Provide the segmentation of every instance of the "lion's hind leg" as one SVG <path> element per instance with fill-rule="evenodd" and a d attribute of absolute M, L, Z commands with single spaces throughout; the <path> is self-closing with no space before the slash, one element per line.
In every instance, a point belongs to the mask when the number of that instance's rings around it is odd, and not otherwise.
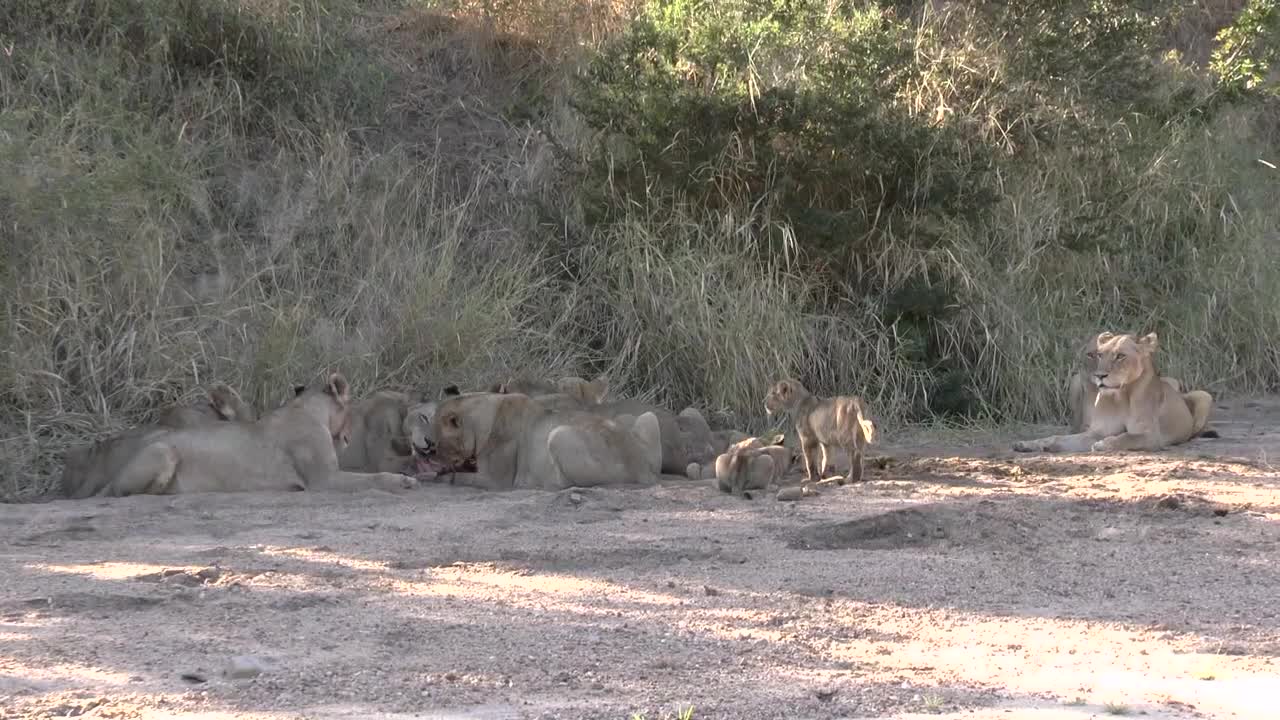
<path fill-rule="evenodd" d="M 639 416 L 627 429 L 640 449 L 650 470 L 656 475 L 661 473 L 663 458 L 661 432 L 660 424 L 655 413 L 647 412 Z"/>
<path fill-rule="evenodd" d="M 1213 397 L 1207 392 L 1202 390 L 1195 390 L 1182 394 L 1182 398 L 1191 412 L 1193 419 L 1191 438 L 1197 437 L 1214 438 L 1220 437 L 1216 431 L 1207 429 L 1208 422 L 1212 408 Z"/>
<path fill-rule="evenodd" d="M 645 478 L 631 476 L 621 455 L 608 445 L 604 438 L 592 430 L 568 425 L 563 425 L 552 430 L 547 437 L 547 448 L 550 459 L 558 472 L 559 478 L 538 477 L 538 483 L 545 489 L 561 490 L 570 487 L 592 487 L 606 485 L 633 484 L 641 481 Z"/>
<path fill-rule="evenodd" d="M 141 494 L 153 494 L 157 495 L 175 493 L 179 489 L 176 480 L 180 460 L 177 452 L 173 447 L 163 442 L 155 442 L 146 445 L 96 495 L 125 496 Z"/>

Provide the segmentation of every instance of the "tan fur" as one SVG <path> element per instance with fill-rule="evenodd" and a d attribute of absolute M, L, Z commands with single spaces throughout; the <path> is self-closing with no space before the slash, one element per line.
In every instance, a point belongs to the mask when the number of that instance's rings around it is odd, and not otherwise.
<path fill-rule="evenodd" d="M 340 470 L 333 438 L 345 434 L 349 424 L 350 402 L 348 383 L 340 373 L 331 373 L 323 384 L 296 393 L 294 398 L 253 423 L 218 423 L 195 428 L 163 430 L 147 435 L 137 451 L 111 479 L 103 494 L 117 495 L 286 490 L 333 490 L 352 491 L 367 488 L 398 490 L 416 486 L 414 478 L 395 473 L 359 473 Z"/>
<path fill-rule="evenodd" d="M 94 442 L 71 448 L 64 455 L 61 482 L 62 492 L 66 497 L 80 499 L 103 494 L 119 471 L 158 433 L 166 429 L 193 428 L 219 422 L 254 422 L 258 415 L 252 406 L 244 402 L 236 391 L 224 383 L 216 383 L 206 389 L 206 398 L 192 405 L 173 407 L 161 413 L 157 423 L 136 427 Z"/>
<path fill-rule="evenodd" d="M 156 424 L 163 427 L 178 428 L 197 426 L 208 422 L 227 421 L 243 421 L 252 422 L 258 420 L 258 414 L 252 406 L 244 401 L 236 391 L 225 383 L 216 383 L 206 388 L 206 398 L 190 405 L 172 407 L 160 415 Z"/>
<path fill-rule="evenodd" d="M 343 470 L 372 473 L 404 471 L 411 460 L 411 448 L 403 430 L 412 401 L 406 393 L 389 390 L 380 390 L 353 405 L 350 411 L 346 446 L 342 448 L 340 442 L 334 447 L 338 451 L 339 467 Z"/>
<path fill-rule="evenodd" d="M 1184 442 L 1205 430 L 1212 407 L 1212 395 L 1202 390 L 1180 392 L 1181 383 L 1176 378 L 1161 378 L 1155 369 L 1154 356 L 1158 349 L 1158 336 L 1153 332 L 1139 339 L 1131 334 L 1102 332 L 1084 347 L 1081 368 L 1071 379 L 1069 389 L 1072 434 L 1015 442 L 1012 449 L 1022 452 L 1067 452 L 1133 450 L 1155 450 Z"/>
<path fill-rule="evenodd" d="M 689 462 L 710 462 L 716 455 L 705 420 L 696 410 L 689 408 L 678 417 L 664 407 L 629 399 L 605 401 L 609 388 L 608 380 L 602 376 L 590 382 L 578 377 L 567 377 L 555 382 L 525 378 L 516 378 L 491 386 L 494 392 L 511 394 L 516 393 L 528 395 L 543 407 L 554 412 L 583 411 L 614 420 L 633 419 L 644 413 L 653 413 L 658 419 L 661 434 L 663 459 L 661 473 L 683 474 Z"/>
<path fill-rule="evenodd" d="M 807 482 L 817 482 L 828 468 L 829 448 L 841 447 L 847 452 L 850 462 L 850 472 L 838 483 L 862 481 L 864 448 L 874 440 L 874 425 L 865 415 L 862 399 L 857 396 L 837 396 L 821 399 L 813 395 L 796 379 L 788 378 L 776 382 L 767 393 L 764 402 L 767 415 L 786 413 L 793 420 L 804 460 Z M 817 452 L 821 448 L 821 468 L 817 469 Z"/>
<path fill-rule="evenodd" d="M 744 442 L 717 457 L 715 464 L 715 476 L 717 488 L 721 491 L 751 499 L 750 490 L 765 490 L 771 485 L 780 484 L 794 460 L 794 450 L 781 445 L 751 444 Z"/>
<path fill-rule="evenodd" d="M 658 421 L 652 413 L 643 413 L 628 425 L 581 411 L 558 412 L 550 410 L 525 394 L 471 393 L 442 400 L 431 422 L 436 454 L 449 465 L 459 465 L 474 458 L 477 472 L 454 474 L 454 482 L 489 489 L 533 488 L 557 490 L 569 487 L 656 482 L 662 463 Z"/>

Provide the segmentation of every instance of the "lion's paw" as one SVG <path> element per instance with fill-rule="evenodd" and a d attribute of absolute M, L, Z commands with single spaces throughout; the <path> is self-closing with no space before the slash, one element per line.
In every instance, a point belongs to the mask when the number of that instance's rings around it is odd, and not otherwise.
<path fill-rule="evenodd" d="M 1111 447 L 1107 438 L 1096 442 L 1091 446 L 1091 450 L 1095 452 L 1111 450 Z"/>
<path fill-rule="evenodd" d="M 419 480 L 415 477 L 400 473 L 383 473 L 383 482 L 388 489 L 395 489 L 406 490 L 415 488 L 419 486 Z"/>

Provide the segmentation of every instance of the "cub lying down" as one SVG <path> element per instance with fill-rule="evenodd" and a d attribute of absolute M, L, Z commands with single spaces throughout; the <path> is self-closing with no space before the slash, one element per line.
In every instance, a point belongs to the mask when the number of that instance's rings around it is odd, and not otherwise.
<path fill-rule="evenodd" d="M 749 499 L 753 498 L 750 491 L 767 489 L 771 484 L 780 484 L 796 458 L 795 450 L 784 446 L 784 436 L 779 435 L 767 440 L 750 437 L 733 444 L 717 457 L 713 467 L 704 467 L 692 462 L 688 467 L 687 473 L 691 480 L 707 480 L 707 473 L 712 471 L 717 490 Z"/>
<path fill-rule="evenodd" d="M 657 417 L 646 412 L 627 425 L 581 411 L 554 411 L 523 394 L 467 393 L 442 400 L 431 422 L 435 453 L 446 465 L 457 466 L 474 459 L 477 472 L 453 474 L 454 483 L 490 489 L 534 488 L 551 490 L 611 484 L 656 483 L 662 464 L 662 447 Z"/>
<path fill-rule="evenodd" d="M 252 423 L 216 423 L 200 427 L 157 431 L 146 436 L 137 451 L 110 481 L 110 495 L 321 489 L 350 491 L 367 488 L 401 490 L 417 485 L 413 478 L 395 473 L 359 473 L 340 470 L 333 438 L 345 434 L 350 407 L 349 386 L 342 374 L 332 372 L 323 384 L 306 388 L 285 404 Z"/>

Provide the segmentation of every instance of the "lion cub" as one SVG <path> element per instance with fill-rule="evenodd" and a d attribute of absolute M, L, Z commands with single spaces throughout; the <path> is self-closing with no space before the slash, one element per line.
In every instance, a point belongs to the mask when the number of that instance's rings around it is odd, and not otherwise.
<path fill-rule="evenodd" d="M 794 422 L 805 464 L 806 482 L 817 482 L 826 471 L 830 447 L 843 447 L 848 454 L 850 462 L 849 482 L 861 482 L 863 473 L 863 452 L 865 447 L 873 441 L 874 424 L 865 416 L 862 399 L 857 396 L 837 396 L 821 399 L 813 395 L 797 380 L 790 378 L 778 381 L 769 389 L 764 401 L 766 412 L 770 417 L 781 412 L 790 416 Z M 822 467 L 815 472 L 816 451 L 820 446 L 822 451 Z M 843 478 L 837 483 L 843 485 L 847 479 Z"/>
<path fill-rule="evenodd" d="M 767 441 L 752 437 L 734 444 L 716 458 L 714 469 L 716 484 L 719 491 L 739 496 L 745 499 L 752 499 L 751 490 L 765 490 L 772 484 L 780 484 L 795 458 L 794 451 L 783 444 L 784 437 L 780 435 Z"/>

